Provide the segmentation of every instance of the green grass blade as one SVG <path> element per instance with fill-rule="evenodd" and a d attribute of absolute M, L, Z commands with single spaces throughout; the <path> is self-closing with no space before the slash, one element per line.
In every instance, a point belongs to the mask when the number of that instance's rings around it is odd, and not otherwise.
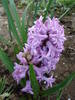
<path fill-rule="evenodd" d="M 34 94 L 34 98 L 36 98 L 38 96 L 40 88 L 37 80 L 35 74 L 32 63 L 29 67 L 30 77 L 32 87 Z"/>
<path fill-rule="evenodd" d="M 62 89 L 58 91 L 58 94 L 56 100 L 60 100 L 62 95 Z"/>
<path fill-rule="evenodd" d="M 3 79 L 0 79 L 0 96 L 4 90 L 6 81 L 5 82 L 5 78 L 1 78 Z"/>
<path fill-rule="evenodd" d="M 13 72 L 13 64 L 9 57 L 7 55 L 4 51 L 0 49 L 0 59 L 6 67 L 6 70 L 7 68 L 9 72 Z"/>
<path fill-rule="evenodd" d="M 20 83 L 20 84 L 23 88 L 26 84 L 26 78 L 23 78 Z"/>
<path fill-rule="evenodd" d="M 48 97 L 48 100 L 50 100 L 50 94 Z"/>
<path fill-rule="evenodd" d="M 33 3 L 33 0 L 27 5 L 27 6 L 24 11 L 23 15 L 22 16 L 22 26 L 24 30 L 25 28 L 25 24 L 26 20 L 27 12 L 29 8 Z"/>
<path fill-rule="evenodd" d="M 59 18 L 60 21 L 71 9 L 72 8 L 67 8 L 67 9 Z"/>
<path fill-rule="evenodd" d="M 4 99 L 9 97 L 10 95 L 10 93 L 2 93 L 4 94 L 0 95 L 0 100 L 4 100 Z"/>
<path fill-rule="evenodd" d="M 67 9 L 59 18 L 60 21 L 65 15 L 67 15 L 70 11 L 75 5 L 75 3 L 73 4 L 68 8 Z"/>
<path fill-rule="evenodd" d="M 42 97 L 44 97 L 52 94 L 55 93 L 60 90 L 65 88 L 65 87 L 71 83 L 71 82 L 75 77 L 75 72 L 74 72 L 70 75 L 64 80 L 59 84 L 58 84 L 55 86 L 47 90 L 45 90 L 40 93 Z"/>
<path fill-rule="evenodd" d="M 14 53 L 16 57 L 16 54 L 18 54 L 20 50 L 18 46 L 16 44 L 14 47 Z"/>
<path fill-rule="evenodd" d="M 25 41 L 27 41 L 27 31 L 25 26 L 26 20 L 27 22 L 26 15 L 27 17 L 27 12 L 29 8 L 33 2 L 32 0 L 27 6 L 25 9 L 23 14 L 22 15 L 22 29 L 26 30 L 25 31 Z M 28 20 L 29 20 L 29 19 L 28 18 Z"/>
<path fill-rule="evenodd" d="M 22 47 L 22 46 L 18 33 L 17 33 L 15 25 L 11 14 L 8 6 L 8 0 L 2 0 L 2 3 L 5 9 L 5 11 L 8 17 L 9 23 L 10 26 L 12 31 L 13 35 L 17 42 L 21 49 Z"/>
<path fill-rule="evenodd" d="M 46 18 L 47 15 L 48 17 L 48 12 L 53 1 L 54 0 L 49 0 L 47 5 L 45 9 L 44 16 L 44 22 Z"/>
<path fill-rule="evenodd" d="M 33 17 L 34 21 L 35 21 L 37 17 L 37 13 L 39 6 L 38 2 L 35 2 L 35 8 L 34 15 L 34 19 Z"/>
<path fill-rule="evenodd" d="M 51 14 L 51 19 L 55 16 L 56 4 L 56 0 L 53 0 L 52 4 L 53 6 L 53 10 L 52 8 L 51 13 L 50 16 Z"/>
<path fill-rule="evenodd" d="M 23 43 L 25 43 L 27 39 L 26 38 L 25 32 L 21 25 L 21 22 L 18 14 L 16 10 L 16 6 L 14 2 L 14 0 L 9 0 L 10 4 L 11 10 L 13 17 L 16 22 L 17 27 L 19 31 L 23 41 Z"/>
<path fill-rule="evenodd" d="M 74 4 L 75 4 L 75 0 L 56 0 L 58 4 L 59 3 L 63 4 L 63 5 L 68 7 Z"/>

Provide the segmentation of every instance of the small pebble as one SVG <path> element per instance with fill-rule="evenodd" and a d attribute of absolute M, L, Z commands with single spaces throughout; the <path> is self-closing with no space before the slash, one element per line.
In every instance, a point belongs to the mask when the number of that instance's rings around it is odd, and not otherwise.
<path fill-rule="evenodd" d="M 59 77 L 57 76 L 56 74 L 55 78 Z"/>
<path fill-rule="evenodd" d="M 6 20 L 5 22 L 6 26 L 8 23 Z"/>
<path fill-rule="evenodd" d="M 68 98 L 68 100 L 71 100 L 71 98 Z"/>
<path fill-rule="evenodd" d="M 21 16 L 21 20 L 22 22 L 22 18 Z"/>
<path fill-rule="evenodd" d="M 65 65 L 65 63 L 62 64 Z"/>
<path fill-rule="evenodd" d="M 7 27 L 8 29 L 8 24 Z"/>

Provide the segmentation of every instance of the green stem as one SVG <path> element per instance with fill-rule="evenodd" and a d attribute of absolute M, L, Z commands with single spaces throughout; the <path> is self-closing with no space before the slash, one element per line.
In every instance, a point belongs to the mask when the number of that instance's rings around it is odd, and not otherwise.
<path fill-rule="evenodd" d="M 48 96 L 48 100 L 50 100 L 50 96 Z"/>
<path fill-rule="evenodd" d="M 49 0 L 48 4 L 47 5 L 46 9 L 44 13 L 44 22 L 46 18 L 46 17 L 48 14 L 48 12 L 53 0 Z"/>
<path fill-rule="evenodd" d="M 40 96 L 39 95 L 38 100 L 40 100 Z"/>

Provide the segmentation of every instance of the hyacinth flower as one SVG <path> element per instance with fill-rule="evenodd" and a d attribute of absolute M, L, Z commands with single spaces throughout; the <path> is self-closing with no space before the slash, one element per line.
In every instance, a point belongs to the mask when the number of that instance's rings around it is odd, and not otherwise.
<path fill-rule="evenodd" d="M 50 87 L 52 87 L 52 86 L 55 81 L 55 77 L 54 79 L 53 73 L 51 76 L 50 72 L 56 69 L 56 65 L 58 62 L 60 58 L 62 50 L 64 50 L 64 42 L 66 39 L 64 33 L 64 27 L 61 25 L 60 24 L 59 20 L 56 18 L 50 19 L 48 16 L 45 22 L 43 22 L 43 18 L 41 15 L 40 18 L 35 21 L 33 26 L 28 29 L 28 37 L 26 45 L 25 43 L 24 51 L 19 53 L 18 55 L 17 53 L 17 58 L 20 62 L 20 63 L 15 65 L 14 68 L 14 72 L 12 73 L 13 77 L 17 82 L 19 84 L 21 80 L 21 79 L 26 77 L 27 80 L 26 83 L 25 87 L 22 90 L 22 92 L 26 92 L 32 94 L 33 94 L 33 91 L 30 83 L 29 76 L 30 78 L 29 69 L 29 65 L 32 64 L 33 64 L 34 69 L 36 76 L 37 79 L 41 88 L 42 87 L 44 86 L 41 84 L 44 84 L 46 89 Z"/>
<path fill-rule="evenodd" d="M 22 92 L 26 92 L 32 94 L 33 94 L 31 86 L 29 79 L 27 82 L 26 80 L 26 85 L 22 90 Z"/>

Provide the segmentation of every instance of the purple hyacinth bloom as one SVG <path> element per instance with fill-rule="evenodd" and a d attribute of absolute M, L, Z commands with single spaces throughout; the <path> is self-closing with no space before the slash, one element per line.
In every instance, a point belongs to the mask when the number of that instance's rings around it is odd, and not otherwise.
<path fill-rule="evenodd" d="M 47 78 L 48 77 L 43 77 L 42 80 L 44 80 L 45 85 L 46 83 L 46 88 L 51 87 L 53 86 L 51 85 L 55 82 L 55 78 L 53 78 L 53 74 L 51 77 Z"/>
<path fill-rule="evenodd" d="M 13 78 L 17 81 L 17 84 L 19 84 L 20 80 L 25 77 L 26 73 L 27 69 L 28 71 L 28 66 L 22 65 L 18 65 L 20 64 L 15 63 L 14 70 L 15 70 L 12 74 Z"/>
<path fill-rule="evenodd" d="M 26 82 L 26 86 L 20 91 L 28 93 L 33 94 L 30 82 L 28 79 Z"/>
<path fill-rule="evenodd" d="M 25 53 L 21 52 L 20 53 L 16 55 L 18 60 L 21 60 L 19 61 L 23 64 L 26 64 L 27 62 L 24 56 L 24 54 Z"/>
<path fill-rule="evenodd" d="M 65 36 L 64 35 L 64 30 L 63 25 L 62 27 L 59 23 L 59 20 L 57 18 L 53 18 L 52 21 L 48 16 L 48 18 L 45 23 L 45 24 L 48 28 L 49 36 L 50 41 L 54 46 L 55 47 L 59 49 L 60 50 L 61 48 L 61 53 L 64 48 L 63 46 L 64 40 L 66 40 Z"/>
<path fill-rule="evenodd" d="M 36 75 L 36 77 L 40 85 L 41 85 L 42 82 L 45 82 L 46 88 L 51 87 L 52 87 L 53 82 L 54 84 L 55 78 L 54 79 L 53 75 L 50 75 L 51 71 L 55 70 L 56 69 L 56 65 L 58 62 L 60 58 L 61 54 L 61 53 L 64 49 L 64 42 L 66 39 L 64 33 L 64 27 L 61 25 L 60 24 L 59 20 L 56 18 L 51 19 L 48 17 L 45 22 L 43 22 L 43 18 L 41 15 L 40 18 L 35 21 L 33 26 L 28 29 L 28 36 L 27 43 L 26 43 L 24 48 L 23 49 L 24 51 L 19 53 L 18 55 L 17 53 L 17 57 L 20 62 L 20 63 L 15 65 L 14 68 L 13 77 L 17 82 L 18 84 L 23 77 L 24 79 L 27 75 L 26 80 L 27 78 L 26 85 L 22 90 L 23 92 L 27 92 L 28 93 L 33 94 L 33 93 L 30 83 L 29 78 L 30 80 L 29 75 L 29 65 L 32 64 L 33 64 L 35 73 Z M 42 84 L 41 88 L 43 86 Z"/>

